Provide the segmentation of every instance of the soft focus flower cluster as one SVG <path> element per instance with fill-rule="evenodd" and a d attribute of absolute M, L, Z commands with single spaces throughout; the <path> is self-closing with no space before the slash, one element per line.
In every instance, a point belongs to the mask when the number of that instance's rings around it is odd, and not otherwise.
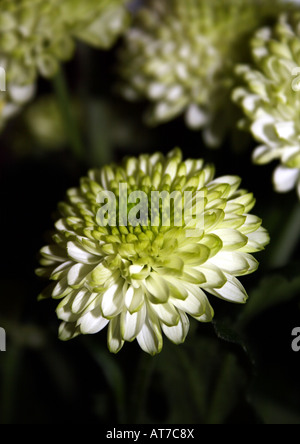
<path fill-rule="evenodd" d="M 194 129 L 204 128 L 203 135 L 207 145 L 215 146 L 220 143 L 227 129 L 235 125 L 235 116 L 231 106 L 230 95 L 234 80 L 233 68 L 235 64 L 247 61 L 249 36 L 269 18 L 274 17 L 287 6 L 278 0 L 247 0 L 243 1 L 231 0 L 210 0 L 206 1 L 184 0 L 148 0 L 148 7 L 141 10 L 136 19 L 134 24 L 125 35 L 125 46 L 120 52 L 120 81 L 119 88 L 123 96 L 130 100 L 148 99 L 151 104 L 145 117 L 150 126 L 168 121 L 184 113 L 187 125 Z"/>
<path fill-rule="evenodd" d="M 234 100 L 242 106 L 247 119 L 241 122 L 242 126 L 250 129 L 255 139 L 261 143 L 254 152 L 253 159 L 257 164 L 265 164 L 278 159 L 280 163 L 276 169 L 273 178 L 275 187 L 278 192 L 287 192 L 296 187 L 300 199 L 300 76 L 300 14 L 286 15 L 281 16 L 277 25 L 272 29 L 268 27 L 260 30 L 252 40 L 253 65 L 238 66 L 237 72 L 246 86 L 236 89 L 233 96 Z"/>
<path fill-rule="evenodd" d="M 57 309 L 58 318 L 62 321 L 59 331 L 60 339 L 67 340 L 81 334 L 94 334 L 108 326 L 108 345 L 111 352 L 117 353 L 126 342 L 136 339 L 143 350 L 152 355 L 161 351 L 163 344 L 163 333 L 173 342 L 177 344 L 184 342 L 189 329 L 189 315 L 201 322 L 211 322 L 214 313 L 208 298 L 208 294 L 235 303 L 246 303 L 247 294 L 238 277 L 257 271 L 258 263 L 251 253 L 262 251 L 269 241 L 268 232 L 261 226 L 262 220 L 250 213 L 255 203 L 254 195 L 240 188 L 241 179 L 233 175 L 215 178 L 214 166 L 204 164 L 203 160 L 183 160 L 181 151 L 177 148 L 166 157 L 159 153 L 124 160 L 122 166 L 114 165 L 90 171 L 88 177 L 82 179 L 80 187 L 69 190 L 67 201 L 59 206 L 61 217 L 55 224 L 54 244 L 41 249 L 41 267 L 36 273 L 53 281 L 41 296 L 61 300 Z M 176 226 L 172 217 L 169 225 L 163 224 L 162 214 L 155 215 L 159 223 L 153 226 L 151 218 L 146 225 L 123 224 L 119 220 L 111 226 L 100 224 L 97 215 L 102 206 L 98 197 L 103 190 L 112 192 L 119 197 L 120 184 L 126 184 L 129 192 L 140 190 L 147 194 L 150 202 L 153 191 L 202 193 L 203 198 L 200 206 L 193 201 L 194 218 L 181 226 Z M 197 229 L 194 237 L 187 236 L 187 231 Z M 131 209 L 133 205 L 126 202 L 126 208 Z"/>
<path fill-rule="evenodd" d="M 17 112 L 21 105 L 27 102 L 34 95 L 34 85 L 39 74 L 48 78 L 55 75 L 61 62 L 68 60 L 72 57 L 75 49 L 75 39 L 79 39 L 95 47 L 107 49 L 112 45 L 120 34 L 128 25 L 128 13 L 125 7 L 127 0 L 46 0 L 2 0 L 0 4 L 0 66 L 6 70 L 7 92 L 2 94 L 0 100 L 0 124 Z"/>

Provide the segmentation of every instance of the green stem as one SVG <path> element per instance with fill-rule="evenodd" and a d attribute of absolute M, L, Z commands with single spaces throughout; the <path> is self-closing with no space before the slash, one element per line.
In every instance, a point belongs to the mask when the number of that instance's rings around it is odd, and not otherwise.
<path fill-rule="evenodd" d="M 193 400 L 195 408 L 197 409 L 198 417 L 198 421 L 202 422 L 205 414 L 205 403 L 206 399 L 204 387 L 202 383 L 199 379 L 199 376 L 197 370 L 193 365 L 184 349 L 178 347 L 175 350 L 177 354 L 179 362 L 181 362 L 185 377 L 186 377 L 189 383 L 190 392 L 191 400 Z"/>
<path fill-rule="evenodd" d="M 92 342 L 84 341 L 84 343 L 89 352 L 101 369 L 105 377 L 107 382 L 111 389 L 115 399 L 116 408 L 118 417 L 118 423 L 122 424 L 126 423 L 126 414 L 125 391 L 125 383 L 123 375 L 121 370 L 116 360 L 113 356 L 109 354 L 107 350 L 103 349 Z"/>
<path fill-rule="evenodd" d="M 212 397 L 210 406 L 208 410 L 206 424 L 211 425 L 224 424 L 227 416 L 230 411 L 235 394 L 233 390 L 231 390 L 232 386 L 232 382 L 236 376 L 233 371 L 235 367 L 236 363 L 236 359 L 234 355 L 230 354 L 226 354 L 222 363 L 218 379 L 217 378 L 215 389 Z"/>
<path fill-rule="evenodd" d="M 139 424 L 143 422 L 148 390 L 149 388 L 155 364 L 155 358 L 152 357 L 142 352 L 137 370 L 135 377 L 134 385 L 132 393 L 131 414 L 130 423 Z"/>
<path fill-rule="evenodd" d="M 88 135 L 90 158 L 90 164 L 100 167 L 113 161 L 113 149 L 110 137 L 110 121 L 107 115 L 107 106 L 104 101 L 98 100 L 89 100 L 86 106 L 86 114 L 88 121 L 87 120 Z"/>
<path fill-rule="evenodd" d="M 270 260 L 270 267 L 274 268 L 278 268 L 286 266 L 289 262 L 299 242 L 300 236 L 300 205 L 298 202 L 295 207 L 292 211 L 283 229 L 282 228 L 282 233 L 273 250 Z"/>
<path fill-rule="evenodd" d="M 79 133 L 77 124 L 75 120 L 72 112 L 71 105 L 67 83 L 64 74 L 62 70 L 60 70 L 53 79 L 53 85 L 57 98 L 60 108 L 66 131 L 74 156 L 82 160 L 84 153 L 80 133 Z"/>

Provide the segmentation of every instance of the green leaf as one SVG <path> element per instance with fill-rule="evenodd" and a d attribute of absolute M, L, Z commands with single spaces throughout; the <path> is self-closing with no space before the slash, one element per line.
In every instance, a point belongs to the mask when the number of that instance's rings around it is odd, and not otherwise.
<path fill-rule="evenodd" d="M 234 354 L 228 353 L 224 360 L 219 372 L 219 375 L 215 383 L 214 391 L 208 411 L 207 424 L 224 424 L 229 416 L 236 406 L 239 400 L 241 391 L 242 391 L 245 385 L 246 377 L 245 373 L 239 363 L 237 358 Z"/>
<path fill-rule="evenodd" d="M 259 316 L 268 310 L 279 305 L 290 301 L 297 296 L 300 295 L 300 283 L 299 268 L 296 277 L 290 277 L 276 274 L 263 278 L 258 287 L 250 293 L 249 301 L 242 312 L 237 324 L 238 328 L 243 328 L 258 316 Z"/>
<path fill-rule="evenodd" d="M 214 320 L 213 323 L 214 328 L 218 338 L 227 342 L 240 346 L 245 353 L 249 356 L 249 351 L 245 342 L 241 335 L 231 327 L 227 326 L 225 323 L 221 323 Z"/>

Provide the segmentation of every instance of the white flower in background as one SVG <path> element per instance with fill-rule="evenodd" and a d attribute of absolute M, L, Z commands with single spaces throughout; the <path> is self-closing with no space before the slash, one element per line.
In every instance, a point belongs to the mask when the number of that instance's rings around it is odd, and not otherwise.
<path fill-rule="evenodd" d="M 254 163 L 265 164 L 278 159 L 280 163 L 275 171 L 273 179 L 276 191 L 284 193 L 296 188 L 300 199 L 300 87 L 300 14 L 293 15 L 282 15 L 277 25 L 273 28 L 264 28 L 257 32 L 252 41 L 253 64 L 248 66 L 241 66 L 237 67 L 237 73 L 243 79 L 245 86 L 236 89 L 232 97 L 243 109 L 247 118 L 240 124 L 250 130 L 253 136 L 261 145 L 256 148 L 253 155 Z"/>
<path fill-rule="evenodd" d="M 124 47 L 120 50 L 119 65 L 118 69 L 120 74 L 119 90 L 125 98 L 132 101 L 146 99 L 151 103 L 146 116 L 146 121 L 151 125 L 167 122 L 184 113 L 188 128 L 203 129 L 204 140 L 210 147 L 219 145 L 228 129 L 236 125 L 236 117 L 230 98 L 231 90 L 235 81 L 233 70 L 235 63 L 248 61 L 248 37 L 270 17 L 276 18 L 278 12 L 288 7 L 278 0 L 246 0 L 242 1 L 232 0 L 149 0 L 146 7 L 139 12 L 133 25 L 125 34 Z"/>
<path fill-rule="evenodd" d="M 213 311 L 208 298 L 209 294 L 227 301 L 244 304 L 247 299 L 247 294 L 238 277 L 257 271 L 258 263 L 251 254 L 263 250 L 269 241 L 268 232 L 261 226 L 262 220 L 250 213 L 255 203 L 253 195 L 240 188 L 241 179 L 234 176 L 214 177 L 214 167 L 199 160 L 182 160 L 181 150 L 176 149 L 165 157 L 159 153 L 126 159 L 121 166 L 113 165 L 90 171 L 88 177 L 82 179 L 80 187 L 69 190 L 67 202 L 60 205 L 61 218 L 55 224 L 54 244 L 41 249 L 41 267 L 37 273 L 54 281 L 41 296 L 62 300 L 57 309 L 58 318 L 62 320 L 59 332 L 61 340 L 68 340 L 80 334 L 94 334 L 108 326 L 108 346 L 111 352 L 117 353 L 126 341 L 132 342 L 136 338 L 142 350 L 153 355 L 161 351 L 163 344 L 163 333 L 175 344 L 183 343 L 189 330 L 189 315 L 201 322 L 210 322 L 213 317 Z M 142 190 L 151 200 L 153 191 L 203 193 L 202 205 L 194 207 L 196 218 L 181 226 L 175 225 L 175 217 L 170 219 L 170 224 L 163 225 L 163 211 L 155 214 L 150 203 L 147 212 L 152 218 L 145 224 L 124 224 L 119 216 L 111 225 L 100 224 L 98 216 L 103 206 L 99 202 L 99 193 L 110 192 L 119 197 L 120 184 L 126 184 L 128 192 Z M 198 226 L 200 219 L 203 223 L 195 236 L 189 237 L 188 232 Z M 133 204 L 125 200 L 125 213 L 132 211 Z M 152 215 L 158 223 L 153 226 Z"/>
<path fill-rule="evenodd" d="M 108 49 L 114 44 L 116 40 L 129 24 L 129 16 L 126 6 L 127 0 L 35 0 L 1 0 L 0 5 L 0 67 L 6 69 L 6 77 L 8 94 L 2 93 L 0 100 L 0 125 L 19 110 L 21 105 L 30 100 L 38 74 L 49 79 L 57 73 L 61 62 L 71 59 L 75 50 L 75 39 L 80 39 L 98 48 Z M 17 100 L 15 100 L 15 94 L 10 94 L 11 89 L 18 89 Z M 22 94 L 22 100 L 18 100 Z"/>

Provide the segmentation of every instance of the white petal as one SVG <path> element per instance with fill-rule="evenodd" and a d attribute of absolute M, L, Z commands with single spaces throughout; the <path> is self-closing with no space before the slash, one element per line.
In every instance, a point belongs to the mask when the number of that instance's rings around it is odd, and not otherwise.
<path fill-rule="evenodd" d="M 143 350 L 151 355 L 155 355 L 161 351 L 163 343 L 161 331 L 158 321 L 152 321 L 146 314 L 145 322 L 140 332 L 137 337 L 137 340 L 140 346 Z"/>
<path fill-rule="evenodd" d="M 52 297 L 55 299 L 59 299 L 65 296 L 71 292 L 72 290 L 68 285 L 67 281 L 67 277 L 66 276 L 59 280 L 59 281 L 54 288 L 52 293 Z"/>
<path fill-rule="evenodd" d="M 191 104 L 193 105 L 190 105 L 186 113 L 185 119 L 188 126 L 193 129 L 199 129 L 206 125 L 208 122 L 208 114 L 205 112 L 195 104 Z"/>
<path fill-rule="evenodd" d="M 216 256 L 212 258 L 209 262 L 220 268 L 221 270 L 236 276 L 240 276 L 245 274 L 248 272 L 251 264 L 253 268 L 253 262 L 249 263 L 250 257 L 244 253 L 236 252 L 232 252 L 220 251 Z M 256 262 L 257 266 L 259 264 L 252 258 Z"/>
<path fill-rule="evenodd" d="M 276 133 L 280 139 L 290 140 L 290 138 L 294 137 L 296 131 L 295 128 L 295 122 L 293 121 L 287 121 L 283 122 L 279 122 L 274 125 Z"/>
<path fill-rule="evenodd" d="M 96 293 L 91 293 L 88 289 L 82 288 L 76 292 L 76 296 L 74 298 L 71 309 L 74 314 L 77 314 L 83 312 L 90 305 L 93 300 L 97 298 L 98 294 Z"/>
<path fill-rule="evenodd" d="M 164 84 L 156 83 L 151 83 L 148 90 L 148 95 L 150 99 L 158 99 L 163 97 L 166 91 L 166 87 Z"/>
<path fill-rule="evenodd" d="M 259 229 L 253 232 L 248 234 L 248 241 L 247 245 L 240 250 L 241 252 L 252 253 L 260 251 L 262 251 L 266 245 L 270 242 L 270 238 L 269 234 L 265 228 L 261 227 Z"/>
<path fill-rule="evenodd" d="M 204 274 L 206 278 L 206 282 L 203 284 L 201 284 L 201 288 L 221 288 L 226 282 L 226 278 L 222 271 L 209 260 L 205 265 L 206 266 L 201 266 L 201 270 Z"/>
<path fill-rule="evenodd" d="M 218 133 L 212 128 L 207 127 L 203 132 L 203 138 L 208 147 L 217 148 L 220 144 L 222 140 L 222 136 L 220 132 Z"/>
<path fill-rule="evenodd" d="M 84 265 L 85 268 L 86 266 L 86 271 L 88 266 L 90 270 L 92 270 L 88 276 L 87 275 L 88 284 L 92 287 L 100 287 L 107 284 L 109 280 L 112 276 L 112 272 L 101 263 L 95 267 L 93 266 Z"/>
<path fill-rule="evenodd" d="M 275 171 L 273 179 L 275 185 L 276 191 L 283 193 L 290 191 L 295 187 L 300 176 L 300 170 L 298 169 L 289 168 L 284 166 L 279 166 Z"/>
<path fill-rule="evenodd" d="M 174 85 L 174 86 L 170 88 L 166 95 L 166 99 L 171 102 L 174 102 L 180 99 L 184 92 L 183 87 L 180 85 Z"/>
<path fill-rule="evenodd" d="M 141 310 L 136 313 L 131 314 L 126 310 L 124 310 L 121 316 L 121 328 L 122 338 L 126 341 L 131 341 L 135 339 L 140 332 L 143 326 L 145 320 L 146 310 L 144 306 Z"/>
<path fill-rule="evenodd" d="M 51 279 L 56 280 L 60 279 L 67 276 L 67 273 L 70 269 L 74 263 L 73 261 L 69 261 L 61 263 L 52 271 L 51 275 Z"/>
<path fill-rule="evenodd" d="M 169 288 L 170 292 L 170 296 L 177 299 L 184 300 L 188 297 L 188 292 L 184 284 L 178 279 L 172 276 L 165 276 L 165 279 L 168 283 Z"/>
<path fill-rule="evenodd" d="M 93 334 L 97 333 L 103 329 L 107 325 L 109 321 L 106 319 L 102 317 L 101 310 L 99 306 L 93 310 L 87 313 L 79 319 L 78 324 L 79 326 L 80 324 L 80 329 L 82 334 Z"/>
<path fill-rule="evenodd" d="M 45 258 L 55 262 L 64 262 L 68 260 L 66 256 L 65 252 L 63 249 L 56 245 L 50 245 L 43 247 L 40 251 L 41 255 Z"/>
<path fill-rule="evenodd" d="M 138 274 L 141 272 L 144 267 L 143 265 L 131 265 L 129 268 L 129 272 L 131 275 Z"/>
<path fill-rule="evenodd" d="M 10 118 L 15 116 L 20 110 L 21 109 L 20 105 L 18 105 L 14 103 L 6 103 L 3 108 L 1 113 L 1 117 L 4 119 L 10 119 Z"/>
<path fill-rule="evenodd" d="M 75 292 L 72 292 L 62 300 L 56 309 L 57 317 L 61 320 L 68 322 L 73 322 L 77 321 L 78 317 L 78 315 L 74 314 L 71 309 L 75 294 Z"/>
<path fill-rule="evenodd" d="M 122 287 L 123 285 L 122 279 L 121 279 L 114 284 L 103 294 L 102 299 L 101 305 L 103 316 L 107 318 L 111 318 L 116 316 L 122 312 L 124 300 Z"/>
<path fill-rule="evenodd" d="M 282 154 L 281 155 L 281 160 L 283 164 L 288 165 L 288 162 L 292 160 L 292 158 L 298 155 L 299 155 L 299 148 L 298 144 L 295 146 L 293 146 L 285 147 L 284 150 L 281 150 Z"/>
<path fill-rule="evenodd" d="M 33 85 L 27 85 L 23 86 L 15 85 L 10 85 L 9 87 L 9 91 L 11 98 L 12 96 L 13 101 L 19 104 L 24 104 L 30 100 L 31 100 L 35 93 L 36 88 L 34 83 Z"/>
<path fill-rule="evenodd" d="M 140 310 L 140 309 L 144 302 L 144 293 L 142 288 L 140 287 L 136 289 L 134 287 L 130 286 L 129 287 L 125 295 L 125 304 L 129 312 L 132 314 Z"/>
<path fill-rule="evenodd" d="M 185 286 L 188 292 L 188 297 L 184 301 L 171 297 L 169 302 L 172 302 L 174 306 L 183 311 L 188 313 L 193 316 L 199 316 L 203 315 L 205 311 L 206 299 L 207 299 L 204 293 L 198 286 L 189 284 Z"/>
<path fill-rule="evenodd" d="M 101 179 L 101 184 L 105 190 L 109 190 L 110 184 L 111 181 L 114 180 L 115 177 L 113 171 L 110 167 L 107 166 L 102 168 L 100 173 Z"/>
<path fill-rule="evenodd" d="M 218 289 L 210 290 L 212 289 L 207 289 L 207 291 L 216 296 L 220 298 L 231 302 L 238 303 L 245 303 L 248 297 L 246 292 L 244 288 L 240 282 L 235 277 L 228 275 L 230 274 L 225 274 L 227 278 L 227 282 L 222 288 Z"/>
<path fill-rule="evenodd" d="M 152 302 L 157 303 L 163 303 L 167 301 L 170 293 L 169 287 L 165 279 L 164 279 L 157 274 L 156 273 L 152 273 L 144 282 L 144 284 L 149 293 L 152 298 Z"/>
<path fill-rule="evenodd" d="M 98 262 L 99 262 L 99 257 L 92 254 L 86 251 L 84 248 L 73 242 L 68 242 L 67 246 L 68 256 L 75 261 L 84 264 L 94 264 Z"/>
<path fill-rule="evenodd" d="M 179 314 L 175 307 L 170 302 L 163 304 L 151 304 L 151 306 L 153 310 L 156 314 L 162 323 L 163 323 L 169 326 L 173 326 L 178 324 L 179 320 L 180 319 Z"/>
<path fill-rule="evenodd" d="M 167 161 L 164 172 L 164 175 L 169 175 L 172 181 L 176 178 L 178 169 L 178 163 L 177 159 L 173 158 L 172 158 Z"/>
<path fill-rule="evenodd" d="M 205 304 L 204 313 L 200 316 L 196 316 L 198 317 L 192 316 L 199 321 L 204 323 L 208 323 L 211 322 L 214 316 L 214 311 L 209 302 L 207 298 L 206 298 L 204 302 Z"/>
<path fill-rule="evenodd" d="M 76 326 L 76 322 L 71 323 L 69 322 L 62 322 L 59 327 L 59 337 L 62 341 L 66 341 L 70 340 L 74 338 L 80 334 L 80 329 Z"/>
<path fill-rule="evenodd" d="M 252 132 L 256 139 L 264 143 L 269 146 L 274 146 L 274 144 L 278 144 L 279 140 L 274 128 L 274 125 L 275 121 L 273 117 L 269 116 L 265 116 L 265 117 L 258 119 L 252 124 L 251 128 Z"/>
<path fill-rule="evenodd" d="M 253 162 L 256 163 L 261 164 L 265 164 L 270 162 L 277 158 L 281 156 L 281 150 L 273 148 L 269 146 L 265 145 L 261 145 L 254 150 L 253 155 Z"/>
<path fill-rule="evenodd" d="M 93 268 L 84 264 L 75 264 L 75 265 L 71 267 L 68 273 L 67 279 L 68 281 L 68 285 L 73 286 L 75 286 L 81 284 L 83 280 L 91 270 Z"/>
<path fill-rule="evenodd" d="M 262 221 L 261 219 L 256 216 L 251 214 L 247 214 L 246 219 L 244 223 L 239 229 L 243 234 L 247 235 L 257 230 L 261 227 Z"/>
<path fill-rule="evenodd" d="M 162 324 L 162 329 L 164 333 L 169 339 L 171 341 L 176 344 L 180 344 L 184 342 L 188 333 L 189 329 L 189 325 L 190 325 L 188 317 L 183 311 L 179 311 L 180 319 L 177 325 L 169 327 L 164 324 Z"/>
<path fill-rule="evenodd" d="M 240 248 L 246 245 L 247 243 L 247 237 L 243 235 L 240 231 L 232 229 L 218 229 L 220 230 L 215 230 L 214 229 L 213 234 L 217 235 L 222 241 L 223 243 L 223 249 L 230 250 L 235 250 Z"/>
<path fill-rule="evenodd" d="M 231 189 L 230 193 L 228 197 L 231 197 L 239 187 L 241 183 L 241 178 L 237 176 L 232 176 L 226 175 L 228 176 L 223 176 L 215 179 L 210 183 L 213 184 L 229 184 L 231 188 Z"/>
<path fill-rule="evenodd" d="M 258 103 L 259 103 L 260 97 L 255 94 L 248 94 L 244 99 L 242 103 L 245 110 L 249 112 L 249 113 L 253 113 L 254 112 L 256 108 Z"/>

